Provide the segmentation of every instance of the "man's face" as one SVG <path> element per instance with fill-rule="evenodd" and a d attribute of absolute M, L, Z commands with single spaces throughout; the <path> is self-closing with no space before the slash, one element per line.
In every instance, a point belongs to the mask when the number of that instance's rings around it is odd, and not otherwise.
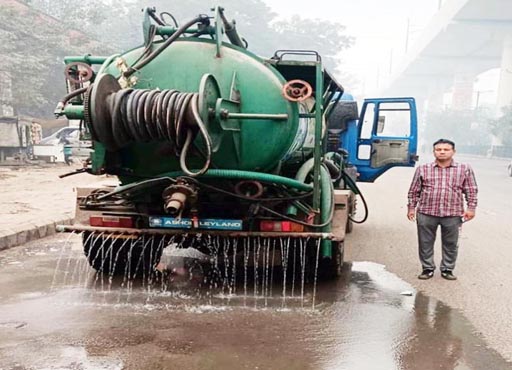
<path fill-rule="evenodd" d="M 445 143 L 441 143 L 434 146 L 434 155 L 437 160 L 442 161 L 447 161 L 451 160 L 455 152 L 454 148 L 449 144 Z"/>

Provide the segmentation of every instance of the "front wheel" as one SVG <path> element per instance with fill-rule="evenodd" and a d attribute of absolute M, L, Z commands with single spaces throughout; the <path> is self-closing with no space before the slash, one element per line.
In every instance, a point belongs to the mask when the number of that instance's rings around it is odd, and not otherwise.
<path fill-rule="evenodd" d="M 512 176 L 512 164 L 509 164 L 508 169 L 508 173 L 511 178 Z"/>

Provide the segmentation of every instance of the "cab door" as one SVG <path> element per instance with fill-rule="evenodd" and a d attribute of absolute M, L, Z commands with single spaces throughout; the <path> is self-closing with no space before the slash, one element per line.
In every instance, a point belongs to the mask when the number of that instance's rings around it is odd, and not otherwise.
<path fill-rule="evenodd" d="M 359 175 L 357 181 L 372 182 L 390 168 L 397 166 L 414 166 L 417 159 L 417 112 L 414 98 L 381 98 L 379 99 L 366 99 L 363 104 L 358 124 L 358 133 L 355 163 Z"/>

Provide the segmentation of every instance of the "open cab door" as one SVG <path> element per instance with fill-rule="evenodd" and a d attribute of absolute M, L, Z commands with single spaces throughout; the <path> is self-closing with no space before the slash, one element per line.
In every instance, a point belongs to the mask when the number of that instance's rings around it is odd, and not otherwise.
<path fill-rule="evenodd" d="M 372 182 L 391 167 L 400 166 L 414 166 L 417 159 L 417 112 L 414 98 L 378 98 L 374 99 L 365 99 L 361 111 L 358 124 L 358 133 L 356 153 L 356 158 L 352 158 L 352 163 L 356 165 L 359 174 L 358 181 L 367 182 Z"/>

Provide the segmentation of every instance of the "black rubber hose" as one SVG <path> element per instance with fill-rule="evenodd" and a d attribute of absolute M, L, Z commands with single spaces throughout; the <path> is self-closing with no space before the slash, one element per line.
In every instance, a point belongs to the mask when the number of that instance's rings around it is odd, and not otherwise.
<path fill-rule="evenodd" d="M 349 220 L 350 220 L 355 223 L 360 224 L 364 223 L 367 219 L 369 214 L 367 203 L 363 195 L 357 185 L 355 181 L 343 170 L 342 172 L 343 174 L 343 178 L 346 183 L 348 186 L 354 193 L 355 194 L 360 196 L 363 203 L 364 208 L 365 212 L 365 215 L 362 220 L 357 220 L 353 219 L 349 214 L 348 216 Z"/>
<path fill-rule="evenodd" d="M 165 25 L 169 25 L 167 24 L 169 23 L 165 22 L 164 15 L 167 16 L 169 16 L 173 21 L 176 28 L 180 27 L 179 26 L 177 21 L 176 20 L 176 19 L 171 13 L 167 12 L 161 12 L 160 14 L 160 18 L 164 23 Z"/>
<path fill-rule="evenodd" d="M 200 22 L 201 23 L 209 22 L 209 19 L 203 15 L 200 15 L 178 28 L 174 34 L 170 37 L 158 48 L 152 52 L 145 58 L 133 66 L 128 68 L 129 69 L 122 73 L 124 77 L 127 78 L 137 71 L 145 66 L 153 60 L 186 31 L 190 27 L 196 23 Z"/>
<path fill-rule="evenodd" d="M 73 91 L 64 96 L 59 103 L 59 105 L 65 106 L 68 101 L 73 98 L 77 96 L 86 92 L 88 88 L 88 86 L 78 89 Z"/>
<path fill-rule="evenodd" d="M 341 169 L 333 162 L 329 160 L 325 159 L 324 158 L 323 165 L 324 163 L 326 167 L 332 178 L 334 179 L 333 182 L 335 182 L 340 179 L 340 176 L 342 176 L 341 171 Z"/>
<path fill-rule="evenodd" d="M 199 187 L 203 187 L 214 191 L 240 199 L 252 202 L 267 202 L 286 201 L 303 199 L 313 195 L 313 191 L 309 191 L 305 193 L 286 197 L 272 198 L 253 198 L 245 196 L 226 190 L 210 185 L 200 182 L 194 178 L 180 177 L 187 179 L 196 183 Z"/>
<path fill-rule="evenodd" d="M 110 100 L 112 104 L 108 107 L 111 119 L 108 125 L 103 122 L 93 122 L 92 126 L 101 124 L 104 132 L 104 136 L 113 139 L 108 143 L 100 139 L 108 150 L 116 150 L 123 147 L 132 142 L 169 141 L 180 159 L 181 170 L 189 176 L 195 176 L 205 173 L 210 165 L 212 153 L 212 145 L 210 136 L 200 115 L 198 107 L 199 97 L 198 93 L 185 93 L 173 90 L 122 89 L 110 94 Z M 205 162 L 202 168 L 196 172 L 189 170 L 186 163 L 188 152 L 198 133 L 203 137 Z"/>

